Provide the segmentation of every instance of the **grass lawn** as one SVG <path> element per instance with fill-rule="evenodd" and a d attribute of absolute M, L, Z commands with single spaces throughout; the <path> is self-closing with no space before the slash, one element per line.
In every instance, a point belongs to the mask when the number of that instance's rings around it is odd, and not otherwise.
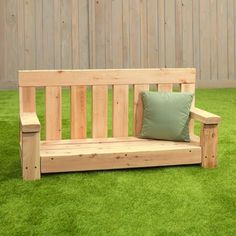
<path fill-rule="evenodd" d="M 236 235 L 236 89 L 214 89 L 210 90 L 196 90 L 196 106 L 222 116 L 222 121 L 219 131 L 218 165 L 216 169 L 203 169 L 199 166 L 171 167 L 130 170 L 43 175 L 41 181 L 22 181 L 18 146 L 18 91 L 0 91 L 0 235 L 136 235 L 207 235 Z M 63 138 L 69 138 L 69 98 L 66 90 L 63 95 Z M 38 92 L 37 97 L 37 107 L 39 116 L 43 126 L 43 113 L 42 92 Z M 88 116 L 88 123 L 92 120 Z M 90 135 L 90 128 L 87 133 Z"/>

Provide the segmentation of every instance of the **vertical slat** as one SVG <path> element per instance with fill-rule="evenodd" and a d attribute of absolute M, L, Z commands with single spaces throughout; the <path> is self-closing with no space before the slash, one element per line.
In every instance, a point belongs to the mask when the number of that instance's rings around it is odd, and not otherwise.
<path fill-rule="evenodd" d="M 107 116 L 108 106 L 107 102 L 108 98 L 108 90 L 107 86 L 92 86 L 92 137 L 95 138 L 102 138 L 107 137 Z"/>
<path fill-rule="evenodd" d="M 141 58 L 140 60 L 141 55 L 140 44 L 141 46 L 140 33 L 141 28 L 140 25 L 141 21 L 140 20 L 140 1 L 138 0 L 129 0 L 130 4 L 130 67 L 132 68 L 136 68 L 140 67 Z"/>
<path fill-rule="evenodd" d="M 86 86 L 72 86 L 71 89 L 71 95 L 70 93 L 71 99 L 71 138 L 73 139 L 86 138 Z"/>
<path fill-rule="evenodd" d="M 45 120 L 46 136 L 46 140 L 56 140 L 61 139 L 61 88 L 59 87 L 46 87 L 45 90 Z"/>
<path fill-rule="evenodd" d="M 134 85 L 133 103 L 133 134 L 134 136 L 138 136 L 140 132 L 142 127 L 143 117 L 143 105 L 141 96 L 141 92 L 150 90 L 149 89 L 149 85 Z"/>
<path fill-rule="evenodd" d="M 165 52 L 165 1 L 167 0 L 158 0 L 158 37 L 159 35 L 158 41 L 159 57 L 158 62 L 159 60 L 159 67 L 161 68 L 165 67 L 165 57 L 166 59 Z"/>
<path fill-rule="evenodd" d="M 78 23 L 79 21 L 78 0 L 72 0 L 72 65 L 73 69 L 78 68 L 79 68 L 79 39 L 79 30 Z"/>
<path fill-rule="evenodd" d="M 182 0 L 182 6 L 183 22 L 183 46 L 183 67 L 192 67 L 193 65 L 193 28 L 192 30 L 193 20 L 192 1 L 186 0 Z"/>
<path fill-rule="evenodd" d="M 175 0 L 167 0 L 169 1 L 165 1 L 165 42 L 166 64 L 165 62 L 166 67 L 175 67 Z"/>
<path fill-rule="evenodd" d="M 54 18 L 53 16 L 54 24 L 54 40 L 55 38 L 54 45 L 54 53 L 55 65 L 55 69 L 57 69 L 61 68 L 61 2 L 58 0 L 54 0 Z"/>
<path fill-rule="evenodd" d="M 129 24 L 130 19 L 129 18 L 130 14 L 129 1 L 125 0 L 123 0 L 123 7 L 122 24 L 123 42 L 123 67 L 125 68 L 129 68 L 130 60 L 130 52 L 129 48 L 130 48 L 129 44 L 130 40 L 129 41 L 130 36 L 129 31 L 130 31 Z"/>
<path fill-rule="evenodd" d="M 113 0 L 112 3 L 112 47 L 112 64 L 113 68 L 121 68 L 123 64 L 122 47 L 122 1 L 118 0 Z"/>
<path fill-rule="evenodd" d="M 159 63 L 158 62 L 158 53 L 159 55 L 158 48 L 158 27 L 157 22 L 158 24 L 157 17 L 157 1 L 147 1 L 147 40 L 148 54 L 147 52 L 148 58 L 148 67 L 154 68 L 158 67 Z"/>
<path fill-rule="evenodd" d="M 186 92 L 193 93 L 194 95 L 195 91 L 195 84 L 181 84 L 181 92 Z M 194 120 L 192 119 L 190 119 L 189 124 L 189 130 L 190 136 L 193 135 L 194 135 Z M 191 107 L 193 108 L 195 105 L 195 96 L 194 96 Z"/>
<path fill-rule="evenodd" d="M 128 85 L 116 85 L 114 86 L 113 87 L 113 98 L 112 123 L 112 127 L 113 137 L 124 137 L 128 136 Z"/>
<path fill-rule="evenodd" d="M 6 30 L 5 29 L 5 23 L 6 5 L 6 1 L 0 1 L 0 43 L 1 41 L 0 46 L 0 82 L 3 83 L 7 78 L 6 79 L 5 67 L 6 59 L 5 61 L 6 49 L 6 43 L 7 43 L 5 39 Z M 20 12 L 22 13 L 22 5 L 24 4 L 20 4 L 19 8 L 19 12 L 18 17 L 22 16 L 23 14 L 20 14 Z M 20 28 L 22 27 L 23 18 L 21 21 L 19 18 Z M 19 44 L 24 45 L 24 43 L 20 43 L 23 41 L 18 38 L 18 41 Z M 21 34 L 21 39 L 24 39 L 24 35 Z M 20 50 L 22 51 L 20 52 L 24 54 L 24 50 Z M 19 37 L 20 34 L 18 32 L 18 37 Z M 20 67 L 22 66 L 20 65 L 19 65 Z M 24 34 L 24 31 L 23 32 Z"/>
<path fill-rule="evenodd" d="M 61 0 L 61 41 L 62 39 L 61 48 L 62 68 L 68 68 L 68 69 L 72 67 L 72 22 L 72 2 L 67 0 Z"/>
<path fill-rule="evenodd" d="M 176 47 L 176 67 L 182 67 L 183 65 L 183 26 L 182 9 L 182 0 L 176 0 L 176 10 L 175 8 L 176 16 L 176 23 L 175 21 L 176 29 L 176 43 L 175 41 Z"/>
<path fill-rule="evenodd" d="M 200 76 L 201 80 L 209 80 L 210 78 L 210 69 L 209 71 L 210 65 L 210 33 L 209 35 L 210 29 L 210 16 L 209 12 L 210 6 L 209 1 L 211 0 L 200 0 L 200 47 L 200 56 L 201 68 L 201 72 Z"/>
<path fill-rule="evenodd" d="M 173 86 L 172 84 L 158 84 L 157 87 L 158 91 L 161 92 L 172 92 Z"/>
<path fill-rule="evenodd" d="M 105 48 L 106 54 L 106 68 L 112 68 L 112 32 L 113 31 L 112 24 L 113 20 L 112 19 L 112 7 L 113 1 L 111 0 L 107 0 L 105 6 L 105 34 L 106 40 L 105 38 L 106 44 L 105 42 L 106 50 Z M 122 30 L 122 26 L 121 24 L 121 28 Z M 120 38 L 118 39 L 122 41 Z M 122 13 L 121 16 L 122 18 Z M 122 55 L 122 52 L 121 53 Z"/>
<path fill-rule="evenodd" d="M 36 111 L 35 94 L 35 88 L 33 87 L 20 87 L 19 90 L 19 94 L 20 108 L 20 112 L 34 112 Z"/>
<path fill-rule="evenodd" d="M 217 19 L 221 19 L 219 20 L 218 21 L 218 30 L 217 28 L 218 34 L 218 79 L 220 80 L 224 80 L 228 79 L 228 45 L 227 36 L 228 38 L 227 31 L 227 0 L 218 0 L 217 3 L 217 10 L 218 12 Z M 234 48 L 230 49 L 233 50 L 233 49 Z"/>

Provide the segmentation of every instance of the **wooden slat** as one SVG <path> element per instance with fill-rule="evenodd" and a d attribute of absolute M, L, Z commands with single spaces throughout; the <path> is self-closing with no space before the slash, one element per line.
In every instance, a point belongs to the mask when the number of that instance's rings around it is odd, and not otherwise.
<path fill-rule="evenodd" d="M 108 106 L 107 102 L 108 98 L 108 90 L 107 86 L 92 86 L 92 137 L 94 138 L 98 138 L 107 137 L 107 120 Z"/>
<path fill-rule="evenodd" d="M 143 84 L 176 83 L 194 83 L 195 81 L 196 70 L 192 68 L 181 68 L 170 69 L 110 69 L 84 70 L 80 70 L 46 71 L 19 71 L 19 86 L 61 86 L 84 85 L 102 85 Z"/>
<path fill-rule="evenodd" d="M 201 109 L 196 108 L 192 108 L 190 113 L 191 117 L 192 118 L 205 124 L 218 124 L 220 122 L 220 118 L 219 116 L 203 110 Z"/>
<path fill-rule="evenodd" d="M 149 89 L 149 85 L 134 85 L 133 103 L 133 134 L 134 136 L 138 136 L 140 132 L 142 127 L 143 115 L 143 105 L 141 95 L 140 93 L 144 91 L 148 91 Z"/>
<path fill-rule="evenodd" d="M 194 146 L 190 148 L 171 149 L 169 150 L 167 146 L 166 150 L 158 150 L 157 148 L 149 151 L 148 146 L 143 151 L 139 150 L 130 150 L 121 146 L 119 151 L 118 149 L 113 150 L 99 151 L 99 149 L 89 150 L 89 152 L 81 154 L 77 153 L 58 156 L 57 154 L 53 156 L 50 152 L 45 155 L 41 155 L 41 169 L 42 173 L 74 171 L 96 170 L 103 169 L 109 169 L 132 168 L 144 167 L 163 166 L 173 165 L 192 164 L 197 164 L 201 163 L 201 148 Z"/>
<path fill-rule="evenodd" d="M 59 87 L 46 87 L 45 90 L 45 120 L 46 136 L 46 140 L 54 140 L 61 139 L 61 88 Z"/>
<path fill-rule="evenodd" d="M 19 90 L 19 94 L 20 108 L 20 112 L 35 112 L 36 110 L 35 93 L 35 88 L 33 87 L 20 87 Z"/>
<path fill-rule="evenodd" d="M 71 138 L 73 139 L 82 138 L 86 138 L 86 86 L 72 86 L 71 88 L 71 92 L 70 96 L 71 100 Z"/>
<path fill-rule="evenodd" d="M 173 86 L 172 84 L 158 84 L 157 87 L 158 91 L 161 92 L 172 92 Z"/>
<path fill-rule="evenodd" d="M 195 92 L 195 84 L 181 84 L 181 92 L 187 92 L 192 93 L 194 94 Z M 194 134 L 194 119 L 190 119 L 189 124 L 189 132 L 191 136 Z M 195 97 L 194 95 L 193 99 L 191 106 L 191 108 L 194 108 L 195 106 Z"/>
<path fill-rule="evenodd" d="M 128 136 L 128 85 L 115 85 L 117 86 L 113 86 L 113 100 L 112 105 L 113 103 L 112 110 L 112 131 L 113 137 L 123 137 Z"/>

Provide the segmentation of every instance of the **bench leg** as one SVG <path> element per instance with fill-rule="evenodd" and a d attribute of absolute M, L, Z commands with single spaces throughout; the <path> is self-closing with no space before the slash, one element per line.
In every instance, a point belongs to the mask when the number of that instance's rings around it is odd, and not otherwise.
<path fill-rule="evenodd" d="M 41 174 L 40 167 L 40 140 L 40 134 L 39 132 L 35 132 L 33 133 L 22 133 L 22 148 L 21 153 L 22 165 L 22 169 L 23 179 L 26 180 L 33 180 L 40 179 Z"/>
<path fill-rule="evenodd" d="M 213 124 L 211 125 L 202 124 L 201 127 L 201 131 L 200 140 L 202 151 L 202 167 L 207 168 L 212 168 L 216 167 L 217 161 L 216 156 L 217 158 L 217 148 L 218 134 L 217 129 L 218 129 L 217 125 Z"/>

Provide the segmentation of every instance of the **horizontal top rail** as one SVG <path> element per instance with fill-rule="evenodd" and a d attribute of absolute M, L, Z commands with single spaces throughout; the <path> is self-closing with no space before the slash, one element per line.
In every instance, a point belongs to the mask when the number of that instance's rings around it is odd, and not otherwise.
<path fill-rule="evenodd" d="M 87 85 L 112 85 L 145 84 L 173 83 L 180 84 L 191 84 L 195 83 L 196 75 L 196 69 L 192 68 L 147 68 L 143 69 L 100 69 L 78 70 L 27 70 L 19 71 L 19 87 L 25 87 L 60 86 Z"/>

